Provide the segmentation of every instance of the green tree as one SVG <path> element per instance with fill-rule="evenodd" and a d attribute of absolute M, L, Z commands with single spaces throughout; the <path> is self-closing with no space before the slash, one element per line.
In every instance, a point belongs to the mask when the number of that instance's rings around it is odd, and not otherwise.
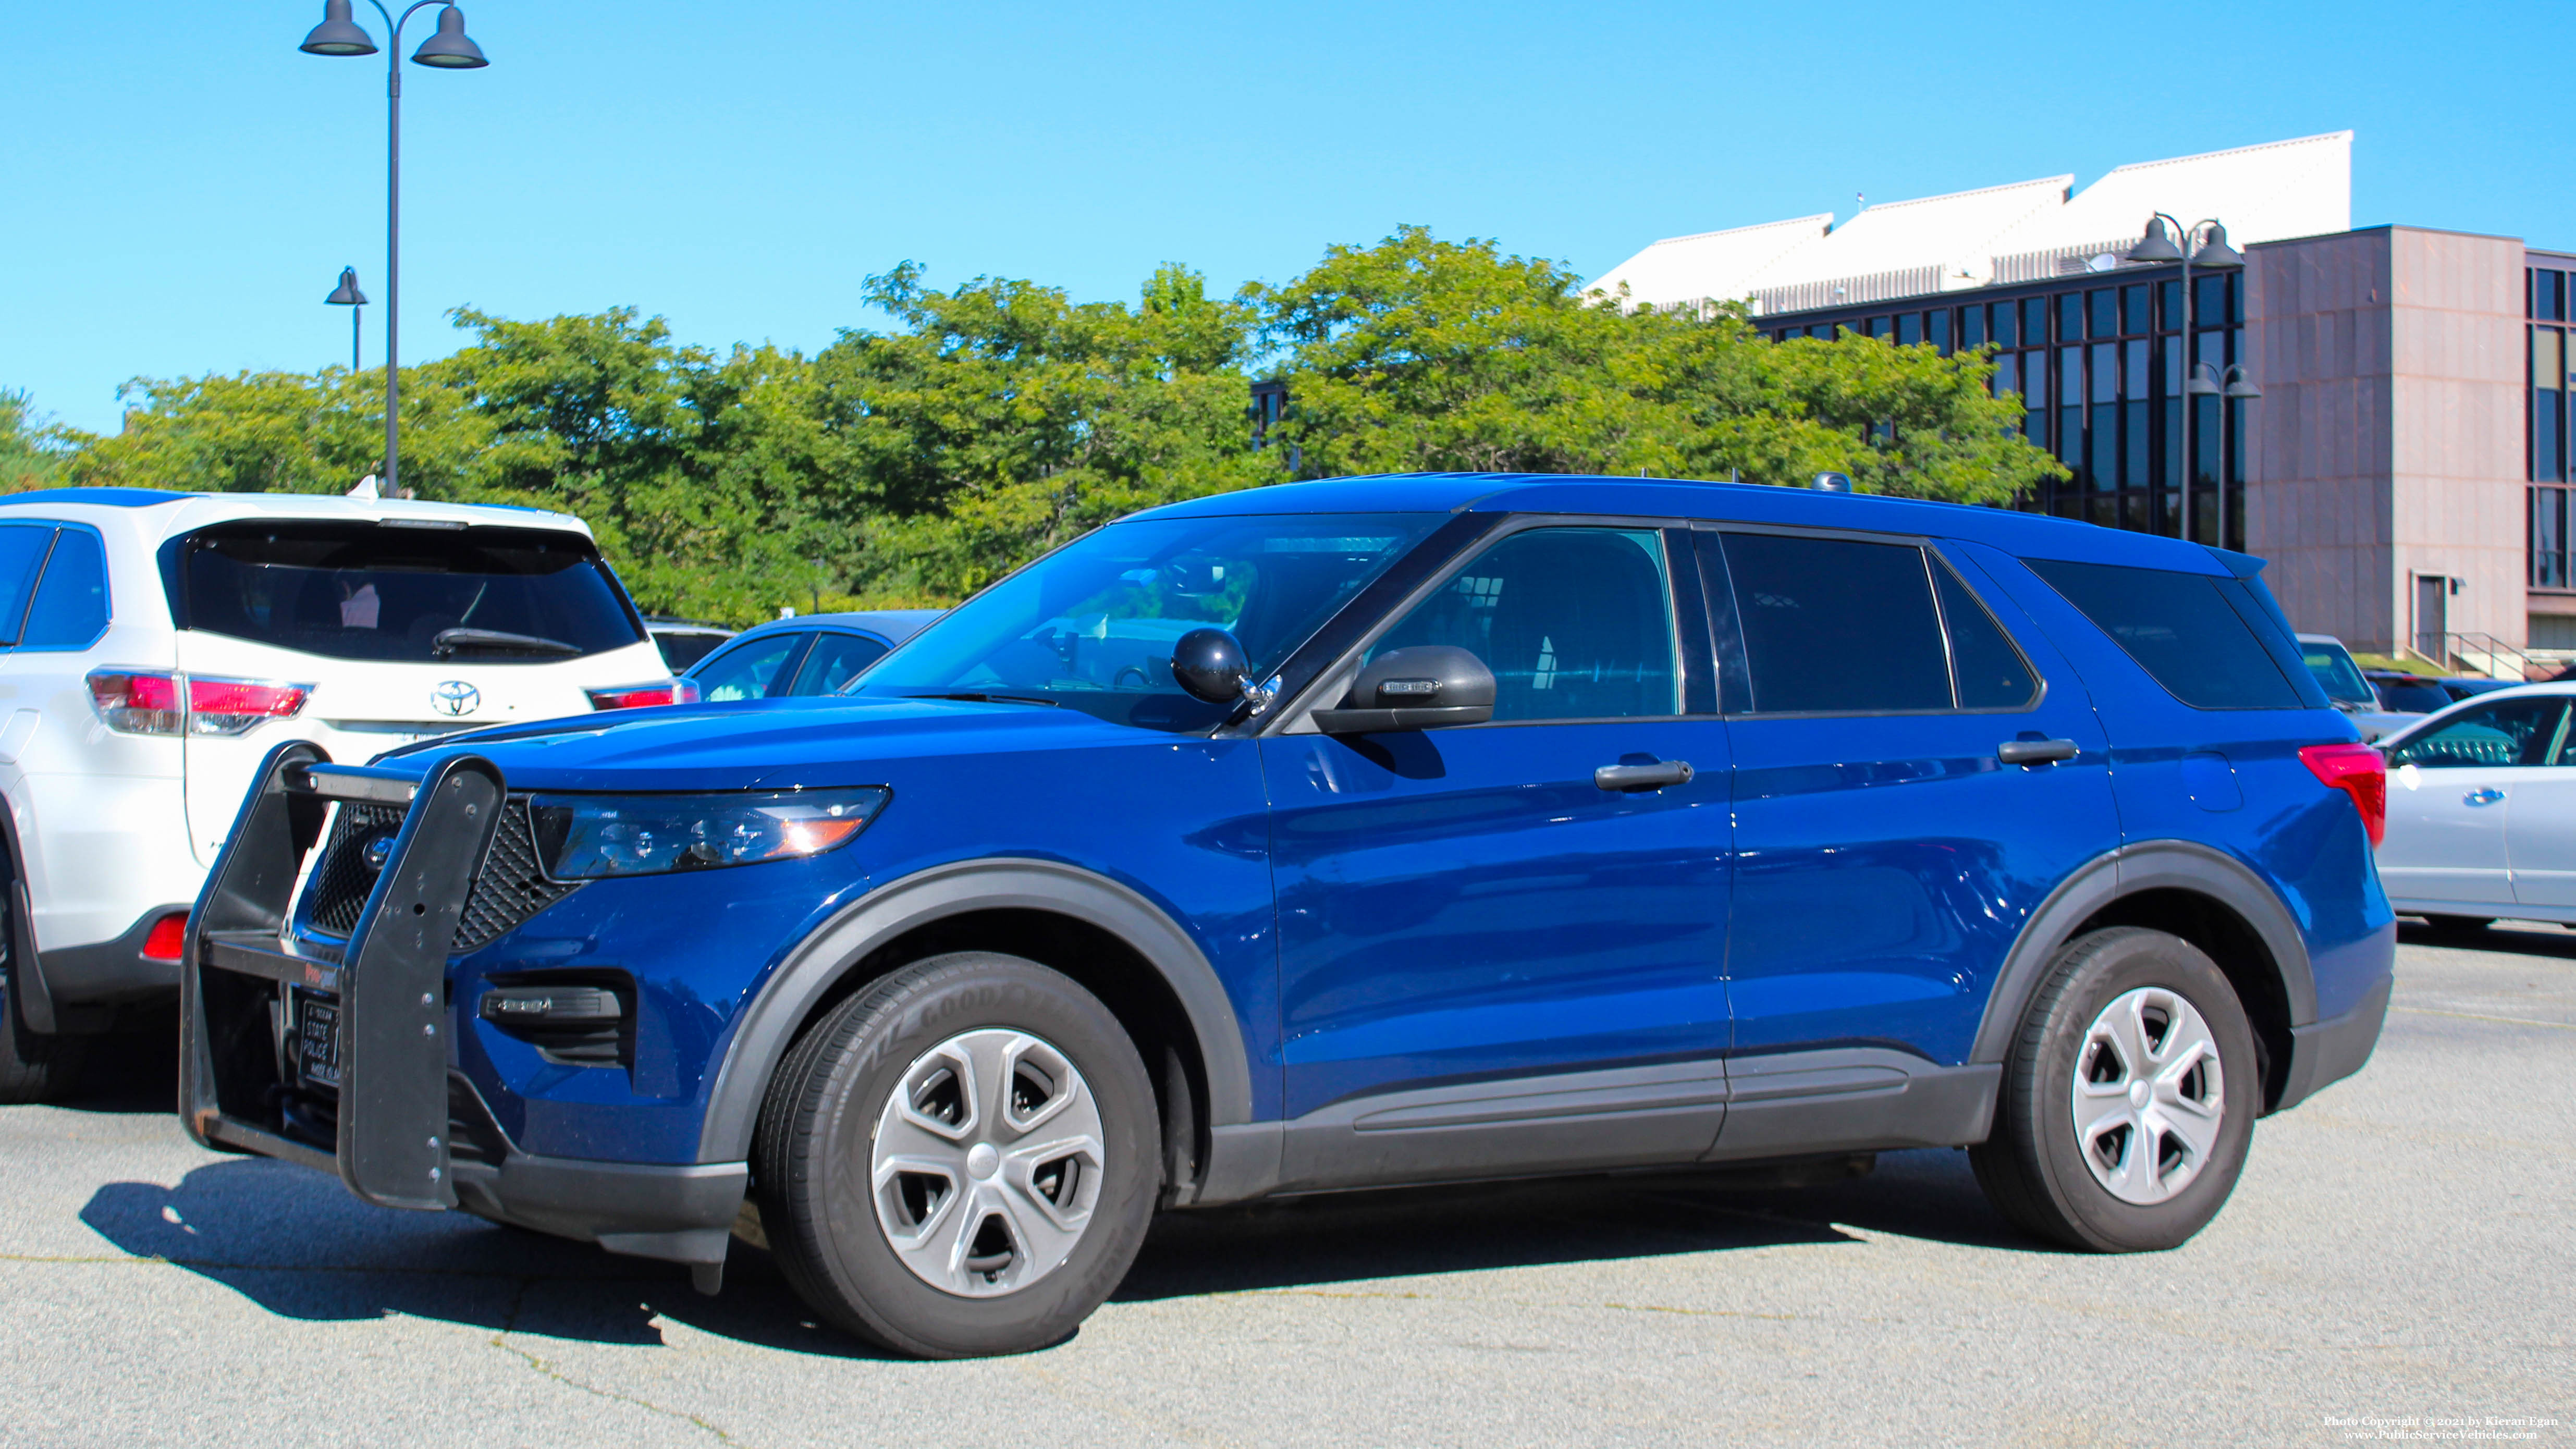
<path fill-rule="evenodd" d="M 136 379 L 118 391 L 128 405 L 122 430 L 89 440 L 74 457 L 70 473 L 78 483 L 192 491 L 344 493 L 380 464 L 384 453 L 382 374 L 330 368 L 311 374 L 241 372 L 180 379 Z M 424 369 L 405 369 L 402 483 L 428 496 L 453 496 L 490 442 L 490 429 Z"/>
<path fill-rule="evenodd" d="M 83 435 L 42 420 L 35 414 L 31 396 L 23 390 L 0 389 L 0 494 L 56 486 L 66 478 L 68 456 L 83 440 Z"/>

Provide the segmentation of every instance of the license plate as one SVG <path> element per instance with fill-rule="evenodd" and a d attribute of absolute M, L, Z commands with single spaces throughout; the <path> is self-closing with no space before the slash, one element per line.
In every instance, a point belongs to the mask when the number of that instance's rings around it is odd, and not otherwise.
<path fill-rule="evenodd" d="M 308 1082 L 337 1088 L 341 1084 L 338 1029 L 339 1002 L 295 987 L 294 991 L 297 1055 L 304 1077 Z"/>

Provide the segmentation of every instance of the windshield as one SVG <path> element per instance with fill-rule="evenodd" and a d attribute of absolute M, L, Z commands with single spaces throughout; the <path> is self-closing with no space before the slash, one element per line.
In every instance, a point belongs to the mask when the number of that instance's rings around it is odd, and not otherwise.
<path fill-rule="evenodd" d="M 1223 721 L 1231 707 L 1205 704 L 1181 691 L 1168 666 L 1174 644 L 1188 630 L 1215 625 L 1236 634 L 1256 680 L 1269 675 L 1343 604 L 1442 521 L 1434 514 L 1353 514 L 1151 519 L 1109 525 L 1029 566 L 951 612 L 871 669 L 847 692 L 869 696 L 982 695 L 1073 707 L 1115 722 L 1168 730 L 1204 729 Z"/>
<path fill-rule="evenodd" d="M 2331 700 L 2341 703 L 2357 704 L 2367 708 L 2377 708 L 2377 697 L 2349 652 L 2339 643 L 2301 640 L 2299 644 L 2305 664 Z"/>
<path fill-rule="evenodd" d="M 630 646 L 645 638 L 619 589 L 583 536 L 560 530 L 493 528 L 426 529 L 366 523 L 256 522 L 212 527 L 187 538 L 181 570 L 181 626 L 339 659 L 410 662 L 462 659 L 495 662 L 551 662 Z"/>

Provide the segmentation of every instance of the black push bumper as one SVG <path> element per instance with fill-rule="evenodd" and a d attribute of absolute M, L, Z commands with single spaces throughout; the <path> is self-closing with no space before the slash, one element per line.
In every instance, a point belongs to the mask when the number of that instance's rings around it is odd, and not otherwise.
<path fill-rule="evenodd" d="M 356 1196 L 381 1206 L 428 1210 L 455 1208 L 625 1252 L 698 1264 L 707 1287 L 748 1185 L 745 1164 L 637 1165 L 539 1157 L 516 1150 L 467 1083 L 451 1074 L 448 953 L 506 797 L 498 768 L 472 755 L 444 759 L 426 778 L 332 764 L 317 746 L 293 741 L 268 755 L 191 916 L 182 968 L 181 1119 L 201 1145 L 276 1157 L 335 1173 Z M 344 951 L 299 944 L 288 927 L 298 875 L 334 801 L 404 807 L 404 820 Z"/>

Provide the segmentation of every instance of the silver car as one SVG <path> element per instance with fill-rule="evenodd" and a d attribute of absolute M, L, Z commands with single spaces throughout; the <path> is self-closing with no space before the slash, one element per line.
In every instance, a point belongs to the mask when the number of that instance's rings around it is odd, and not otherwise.
<path fill-rule="evenodd" d="M 2498 917 L 2576 923 L 2576 738 L 2571 738 L 2571 706 L 2576 706 L 2576 683 L 2542 683 L 2484 692 L 2422 717 L 2379 743 L 2388 760 L 2386 836 L 2376 855 L 2380 878 L 2396 910 L 2457 930 L 2482 927 Z"/>

